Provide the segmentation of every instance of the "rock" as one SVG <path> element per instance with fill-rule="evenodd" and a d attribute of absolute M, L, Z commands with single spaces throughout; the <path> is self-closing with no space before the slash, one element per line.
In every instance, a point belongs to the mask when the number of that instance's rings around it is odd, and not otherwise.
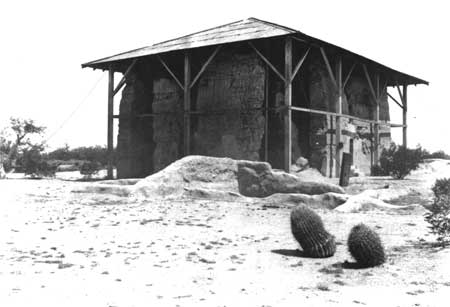
<path fill-rule="evenodd" d="M 376 209 L 387 210 L 412 210 L 420 206 L 416 204 L 412 205 L 404 206 L 391 205 L 379 199 L 373 198 L 363 193 L 349 197 L 347 201 L 343 204 L 334 209 L 336 211 L 345 213 L 365 211 Z"/>
<path fill-rule="evenodd" d="M 174 162 L 164 169 L 159 172 L 144 178 L 133 186 L 133 195 L 140 197 L 182 197 L 186 192 L 186 188 L 206 189 L 223 191 L 238 192 L 236 175 L 237 171 L 237 162 L 229 158 L 218 158 L 202 156 L 188 156 Z"/>
<path fill-rule="evenodd" d="M 312 208 L 318 208 L 333 209 L 345 203 L 348 199 L 350 195 L 328 192 L 330 193 L 326 193 L 318 195 L 294 194 L 273 194 L 265 198 L 259 199 L 255 202 L 264 206 L 288 207 L 292 207 L 296 206 L 300 204 L 304 204 Z"/>
<path fill-rule="evenodd" d="M 277 193 L 296 193 L 312 195 L 333 192 L 341 194 L 344 194 L 344 190 L 340 187 L 330 183 L 310 181 L 305 181 L 294 175 L 279 171 L 272 170 L 271 166 L 267 162 L 238 161 L 238 181 L 239 191 L 242 195 L 252 197 L 265 197 Z"/>
<path fill-rule="evenodd" d="M 295 165 L 301 170 L 303 170 L 309 167 L 309 162 L 306 158 L 302 157 L 300 157 L 296 160 Z"/>

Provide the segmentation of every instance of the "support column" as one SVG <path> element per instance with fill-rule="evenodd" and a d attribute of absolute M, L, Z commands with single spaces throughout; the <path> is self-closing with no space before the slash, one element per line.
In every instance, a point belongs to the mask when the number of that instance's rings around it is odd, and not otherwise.
<path fill-rule="evenodd" d="M 407 85 L 403 85 L 403 145 L 406 149 L 407 145 Z"/>
<path fill-rule="evenodd" d="M 376 75 L 376 97 L 375 102 L 376 100 L 375 120 L 376 122 L 374 126 L 375 141 L 374 156 L 374 163 L 375 165 L 379 165 L 379 123 L 380 117 L 379 119 L 380 105 L 380 78 L 378 72 Z"/>
<path fill-rule="evenodd" d="M 190 116 L 191 106 L 191 67 L 189 51 L 186 51 L 184 57 L 184 157 L 190 154 L 191 126 Z"/>
<path fill-rule="evenodd" d="M 336 142 L 335 161 L 336 159 L 335 171 L 336 177 L 340 177 L 341 161 L 341 149 L 340 145 L 341 141 L 341 116 L 336 116 Z M 338 58 L 336 73 L 337 73 L 336 79 L 338 91 L 338 99 L 336 103 L 336 113 L 342 114 L 343 93 L 342 76 L 342 58 Z"/>
<path fill-rule="evenodd" d="M 109 80 L 108 83 L 108 99 L 107 132 L 107 148 L 108 156 L 107 175 L 108 179 L 113 179 L 113 164 L 114 158 L 113 135 L 113 120 L 114 98 L 114 72 L 111 64 L 108 71 Z"/>
<path fill-rule="evenodd" d="M 291 168 L 292 152 L 292 126 L 291 120 L 292 90 L 292 84 L 291 80 L 292 70 L 292 41 L 291 37 L 286 37 L 285 44 L 285 70 L 284 75 L 285 83 L 285 87 L 284 104 L 286 109 L 284 119 L 284 168 L 286 172 L 290 172 Z"/>

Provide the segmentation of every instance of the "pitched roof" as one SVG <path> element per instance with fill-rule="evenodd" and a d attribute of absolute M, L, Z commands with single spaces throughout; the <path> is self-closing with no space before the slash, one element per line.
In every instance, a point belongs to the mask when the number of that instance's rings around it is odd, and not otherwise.
<path fill-rule="evenodd" d="M 298 37 L 322 46 L 331 46 L 339 51 L 347 53 L 357 57 L 364 61 L 395 74 L 399 76 L 408 84 L 428 84 L 427 81 L 411 76 L 386 66 L 345 49 L 307 35 L 299 31 L 273 23 L 254 18 L 247 19 L 238 21 L 205 30 L 145 47 L 129 51 L 115 55 L 82 64 L 82 68 L 88 67 L 105 69 L 109 63 L 115 62 L 173 51 L 216 45 L 224 44 L 257 39 L 268 38 L 287 35 L 294 35 Z"/>

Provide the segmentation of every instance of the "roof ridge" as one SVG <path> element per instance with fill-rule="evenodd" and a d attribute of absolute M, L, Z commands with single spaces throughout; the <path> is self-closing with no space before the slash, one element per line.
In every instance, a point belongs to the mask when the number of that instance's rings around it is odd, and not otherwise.
<path fill-rule="evenodd" d="M 280 29 L 289 31 L 294 33 L 301 32 L 295 29 L 284 26 L 271 22 L 260 19 L 254 17 L 250 17 L 246 20 L 251 20 L 267 24 L 268 25 L 279 28 Z"/>
<path fill-rule="evenodd" d="M 240 20 L 217 26 L 202 30 L 178 37 L 164 41 L 156 43 L 150 46 L 157 46 L 162 44 L 180 39 L 187 37 L 205 32 L 227 26 L 244 21 L 244 19 L 243 19 L 241 20 Z"/>

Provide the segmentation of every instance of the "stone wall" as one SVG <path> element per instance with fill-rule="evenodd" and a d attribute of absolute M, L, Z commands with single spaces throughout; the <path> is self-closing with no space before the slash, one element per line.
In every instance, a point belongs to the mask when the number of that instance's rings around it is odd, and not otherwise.
<path fill-rule="evenodd" d="M 197 111 L 208 114 L 197 115 L 193 132 L 193 153 L 218 157 L 228 157 L 236 159 L 261 160 L 260 152 L 264 131 L 265 118 L 262 110 L 256 110 L 264 107 L 265 77 L 265 69 L 256 54 L 228 47 L 226 52 L 220 52 L 207 68 L 199 80 L 197 94 L 193 102 Z"/>
<path fill-rule="evenodd" d="M 143 177 L 153 172 L 153 163 L 151 157 L 153 153 L 154 146 L 152 138 L 153 137 L 152 118 L 136 118 L 135 115 L 151 112 L 152 92 L 151 83 L 148 78 L 139 72 L 130 73 L 126 80 L 126 84 L 122 92 L 122 97 L 120 103 L 120 110 L 119 129 L 117 143 L 117 151 L 116 155 L 117 163 L 117 177 L 122 178 Z"/>
<path fill-rule="evenodd" d="M 310 114 L 310 143 L 311 149 L 310 164 L 321 171 L 325 175 L 335 174 L 336 162 L 335 163 L 336 141 L 335 135 L 336 123 L 335 118 L 326 115 Z M 353 165 L 365 174 L 370 174 L 370 170 L 373 163 L 374 132 L 369 123 L 345 118 L 341 118 L 341 152 L 353 152 Z M 335 112 L 338 94 L 323 63 L 317 61 L 309 64 L 308 71 L 310 77 L 309 88 L 311 108 Z M 375 103 L 371 95 L 369 87 L 365 79 L 354 75 L 347 84 L 342 106 L 342 113 L 366 119 L 374 119 Z M 379 130 L 380 136 L 379 153 L 384 148 L 388 147 L 391 141 L 390 134 L 390 127 L 381 125 Z M 389 108 L 386 94 L 381 98 L 380 107 L 380 121 L 389 121 Z"/>
<path fill-rule="evenodd" d="M 181 90 L 175 82 L 168 78 L 158 78 L 153 81 L 153 113 L 166 113 L 153 118 L 153 140 L 155 144 L 155 148 L 153 156 L 153 163 L 155 172 L 160 170 L 181 157 L 183 153 L 183 94 Z"/>

